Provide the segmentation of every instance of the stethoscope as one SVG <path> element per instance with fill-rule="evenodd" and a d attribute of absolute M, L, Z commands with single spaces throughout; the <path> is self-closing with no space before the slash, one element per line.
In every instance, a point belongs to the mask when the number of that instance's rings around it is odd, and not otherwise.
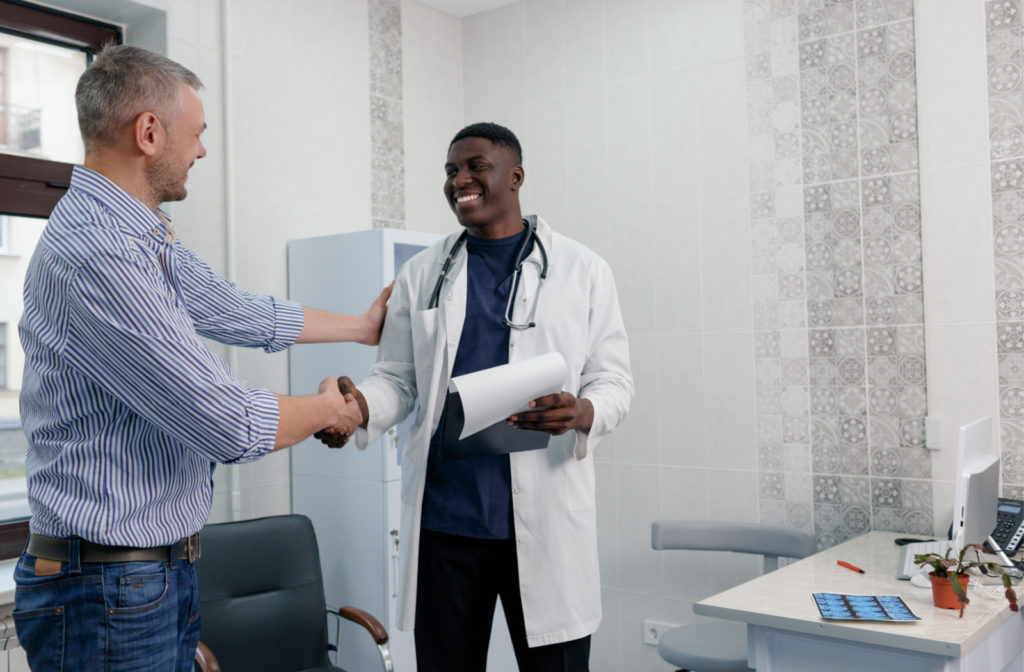
<path fill-rule="evenodd" d="M 524 330 L 537 326 L 533 319 L 536 313 L 540 290 L 546 278 L 548 271 L 548 258 L 544 247 L 537 233 L 537 216 L 530 215 L 523 221 L 529 231 L 529 235 L 525 236 L 516 255 L 517 262 L 513 273 L 512 282 L 503 322 L 504 325 L 517 330 Z M 519 284 L 526 249 L 531 239 L 541 253 L 542 261 L 541 270 L 534 303 L 529 319 L 526 323 L 520 324 L 513 322 L 511 318 L 513 301 L 518 292 Z M 444 263 L 431 295 L 428 305 L 428 309 L 438 308 L 440 295 L 456 255 L 464 245 L 468 234 L 464 229 L 452 246 Z"/>

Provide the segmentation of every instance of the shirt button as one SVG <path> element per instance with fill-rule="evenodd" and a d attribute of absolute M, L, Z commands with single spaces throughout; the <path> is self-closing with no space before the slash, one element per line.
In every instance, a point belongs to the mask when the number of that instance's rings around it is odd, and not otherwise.
<path fill-rule="evenodd" d="M 516 342 L 512 341 L 510 343 L 510 348 L 514 348 L 516 344 L 514 343 Z"/>
<path fill-rule="evenodd" d="M 521 545 L 525 543 L 525 538 L 523 537 L 519 537 L 517 541 Z"/>
<path fill-rule="evenodd" d="M 446 301 L 450 301 L 449 302 L 453 300 L 452 294 L 450 292 L 446 297 Z"/>
<path fill-rule="evenodd" d="M 527 302 L 527 298 L 524 296 L 521 300 L 522 303 L 526 303 Z"/>
<path fill-rule="evenodd" d="M 455 344 L 456 345 L 454 341 L 450 341 L 448 345 L 450 349 L 451 348 L 455 348 Z"/>
<path fill-rule="evenodd" d="M 517 488 L 513 490 L 513 494 L 516 495 L 518 495 L 520 492 L 521 491 Z"/>

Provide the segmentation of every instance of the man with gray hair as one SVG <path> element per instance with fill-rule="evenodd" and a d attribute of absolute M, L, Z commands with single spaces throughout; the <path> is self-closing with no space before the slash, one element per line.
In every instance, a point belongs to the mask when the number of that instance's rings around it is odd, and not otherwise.
<path fill-rule="evenodd" d="M 358 404 L 340 393 L 333 377 L 325 378 L 316 395 L 291 398 L 241 384 L 200 338 L 275 352 L 298 342 L 352 341 L 377 344 L 389 290 L 382 293 L 363 316 L 338 315 L 239 290 L 176 240 L 175 229 L 159 204 L 185 198 L 189 168 L 207 153 L 200 138 L 206 126 L 197 75 L 165 57 L 129 45 L 104 48 L 80 79 L 75 96 L 86 153 L 84 164 L 73 169 L 70 187 L 51 215 L 26 273 L 23 317 L 19 327 L 26 360 L 20 411 L 29 446 L 26 463 L 32 534 L 16 568 L 15 619 L 19 638 L 33 670 L 191 670 L 199 633 L 199 598 L 193 562 L 199 553 L 197 534 L 210 513 L 214 464 L 249 462 L 328 427 L 344 433 L 362 422 Z"/>

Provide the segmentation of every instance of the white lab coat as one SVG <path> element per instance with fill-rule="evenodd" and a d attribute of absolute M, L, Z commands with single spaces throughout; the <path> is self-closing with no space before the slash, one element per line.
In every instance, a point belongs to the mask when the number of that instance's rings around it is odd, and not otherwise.
<path fill-rule="evenodd" d="M 522 601 L 528 645 L 533 647 L 573 640 L 595 632 L 601 619 L 595 512 L 595 479 L 592 450 L 626 415 L 633 392 L 627 340 L 611 270 L 602 258 L 578 243 L 553 231 L 540 219 L 537 232 L 549 256 L 549 275 L 537 296 L 541 255 L 536 243 L 524 266 L 512 321 L 524 322 L 537 299 L 536 328 L 511 332 L 509 362 L 557 351 L 567 360 L 569 374 L 564 389 L 593 402 L 595 418 L 589 435 L 577 431 L 552 438 L 546 450 L 515 452 L 510 455 L 515 534 Z M 392 294 L 375 367 L 359 387 L 368 402 L 368 429 L 357 431 L 354 441 L 361 449 L 410 413 L 418 396 L 420 405 L 402 456 L 402 502 L 400 559 L 400 629 L 411 630 L 414 624 L 421 511 L 430 438 L 438 424 L 464 322 L 467 288 L 465 247 L 459 253 L 441 293 L 438 308 L 427 310 L 429 298 L 457 232 L 414 257 L 401 269 Z"/>

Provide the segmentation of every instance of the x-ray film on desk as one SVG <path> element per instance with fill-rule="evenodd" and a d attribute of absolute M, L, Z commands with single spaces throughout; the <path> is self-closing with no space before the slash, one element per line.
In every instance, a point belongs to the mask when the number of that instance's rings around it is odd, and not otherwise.
<path fill-rule="evenodd" d="M 440 453 L 443 459 L 459 459 L 545 448 L 551 436 L 545 432 L 515 428 L 506 424 L 507 417 L 528 410 L 530 401 L 562 390 L 565 382 L 567 367 L 563 357 L 557 352 L 452 378 L 450 382 L 445 411 L 442 416 Z"/>

